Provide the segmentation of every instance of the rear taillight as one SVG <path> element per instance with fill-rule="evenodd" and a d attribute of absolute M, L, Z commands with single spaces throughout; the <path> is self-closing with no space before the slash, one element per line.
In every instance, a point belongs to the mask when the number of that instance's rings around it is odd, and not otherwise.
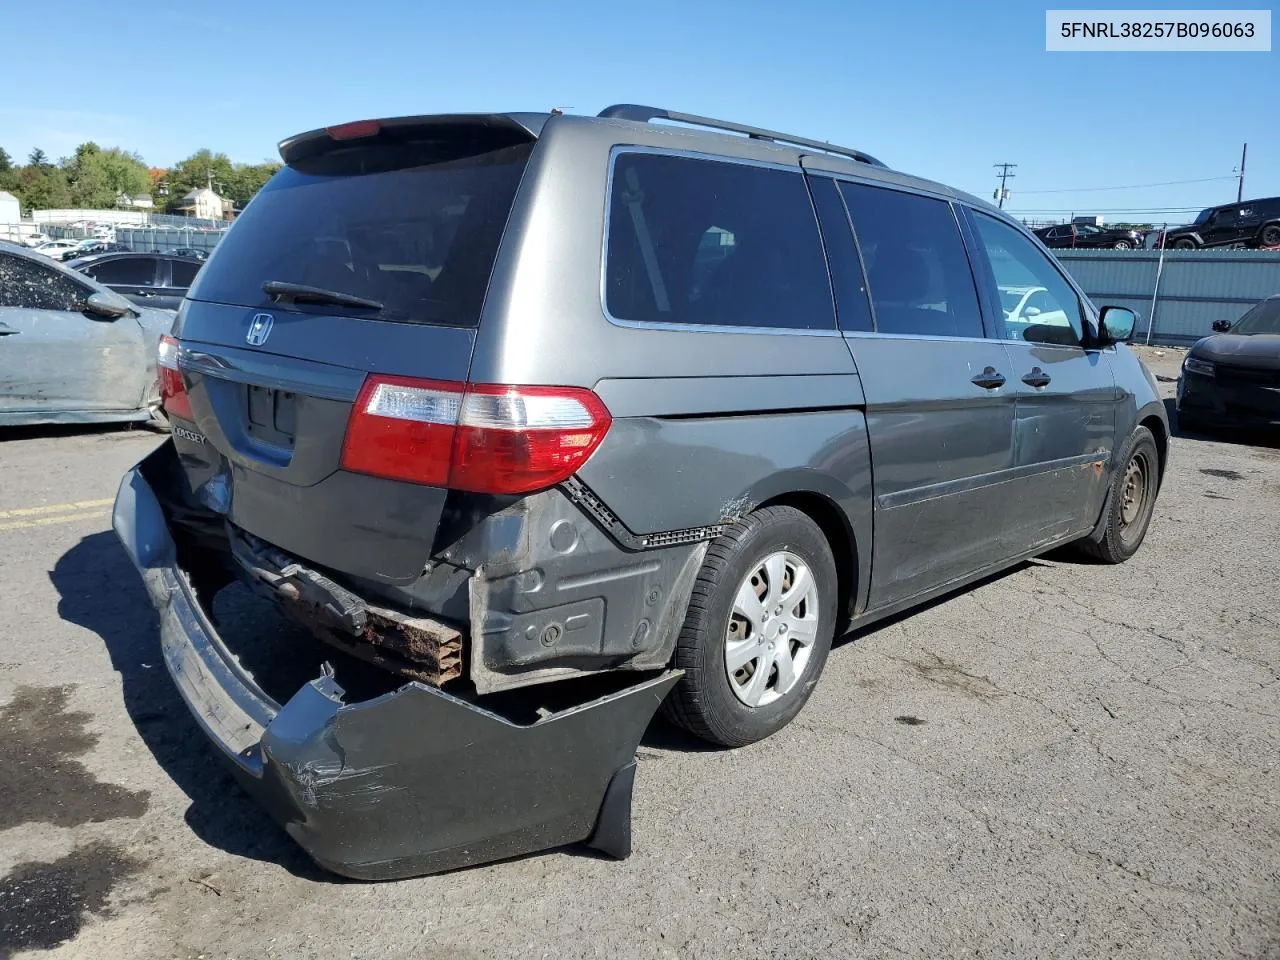
<path fill-rule="evenodd" d="M 351 415 L 342 456 L 342 467 L 351 471 L 453 489 L 496 494 L 518 494 L 549 487 L 572 476 L 596 449 L 612 423 L 608 411 L 593 391 L 568 387 L 485 385 L 373 375 L 366 379 Z"/>
<path fill-rule="evenodd" d="M 163 408 L 166 414 L 189 420 L 194 420 L 189 399 L 178 364 L 179 344 L 175 338 L 169 335 L 162 335 L 159 343 L 157 361 L 160 395 Z"/>

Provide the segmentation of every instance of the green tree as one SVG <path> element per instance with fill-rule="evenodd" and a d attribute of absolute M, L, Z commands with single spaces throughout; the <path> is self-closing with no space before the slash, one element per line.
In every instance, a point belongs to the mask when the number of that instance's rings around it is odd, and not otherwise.
<path fill-rule="evenodd" d="M 18 170 L 14 191 L 24 209 L 29 212 L 38 209 L 64 209 L 72 206 L 71 189 L 64 171 L 46 163 L 39 165 L 29 165 Z"/>
<path fill-rule="evenodd" d="M 70 185 L 73 202 L 76 206 L 99 209 L 116 207 L 122 196 L 132 197 L 148 190 L 150 185 L 149 170 L 139 156 L 116 147 L 104 149 L 91 142 L 79 145 L 75 155 L 62 163 Z"/>
<path fill-rule="evenodd" d="M 267 161 L 259 164 L 236 164 L 231 181 L 228 185 L 228 195 L 235 203 L 238 208 L 242 208 L 267 182 L 280 168 L 281 164 Z"/>
<path fill-rule="evenodd" d="M 0 148 L 0 174 L 4 174 L 8 173 L 13 169 L 13 165 L 11 157 L 4 148 Z"/>
<path fill-rule="evenodd" d="M 34 148 L 31 152 L 28 159 L 28 166 L 39 167 L 51 166 L 45 153 L 39 148 Z"/>

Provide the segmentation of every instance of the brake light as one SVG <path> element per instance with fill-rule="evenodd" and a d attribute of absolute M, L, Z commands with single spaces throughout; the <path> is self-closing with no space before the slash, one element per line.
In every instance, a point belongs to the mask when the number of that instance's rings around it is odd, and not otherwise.
<path fill-rule="evenodd" d="M 179 344 L 175 338 L 169 335 L 163 335 L 160 339 L 158 350 L 157 361 L 160 394 L 162 407 L 167 414 L 189 420 L 194 420 L 189 399 L 178 364 Z"/>
<path fill-rule="evenodd" d="M 364 383 L 349 421 L 342 457 L 345 470 L 453 489 L 496 494 L 519 494 L 549 487 L 572 476 L 598 447 L 612 422 L 607 409 L 590 389 L 566 387 L 486 385 L 372 375 Z"/>
<path fill-rule="evenodd" d="M 380 123 L 376 120 L 364 120 L 351 122 L 326 128 L 328 135 L 335 140 L 343 140 L 358 139 L 376 135 L 380 130 Z"/>

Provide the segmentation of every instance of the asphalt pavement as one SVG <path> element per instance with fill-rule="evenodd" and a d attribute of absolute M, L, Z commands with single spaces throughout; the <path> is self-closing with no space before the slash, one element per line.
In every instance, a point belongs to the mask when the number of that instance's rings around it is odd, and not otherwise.
<path fill-rule="evenodd" d="M 619 863 L 573 848 L 423 879 L 381 884 L 350 883 L 318 871 L 219 767 L 174 691 L 159 656 L 155 620 L 138 579 L 109 530 L 108 506 L 121 473 L 161 440 L 148 430 L 83 429 L 0 433 L 0 956 L 116 958 L 829 957 L 1280 958 L 1280 449 L 1259 442 L 1179 436 L 1146 544 L 1131 562 L 1115 567 L 1047 557 L 839 643 L 809 706 L 782 734 L 740 751 L 712 751 L 656 720 L 642 744 L 634 807 L 634 855 Z M 284 629 L 232 597 L 231 629 Z M 1176 371 L 1176 353 L 1152 358 L 1157 372 Z"/>

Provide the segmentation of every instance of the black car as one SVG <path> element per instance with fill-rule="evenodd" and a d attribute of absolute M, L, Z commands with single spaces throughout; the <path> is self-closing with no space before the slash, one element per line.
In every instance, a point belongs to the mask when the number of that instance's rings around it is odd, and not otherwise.
<path fill-rule="evenodd" d="M 60 255 L 59 259 L 64 262 L 68 262 L 99 254 L 117 252 L 129 252 L 130 248 L 122 244 L 100 240 L 93 243 L 69 249 Z"/>
<path fill-rule="evenodd" d="M 1143 245 L 1143 233 L 1134 230 L 1118 228 L 1104 228 L 1086 224 L 1064 224 L 1056 226 L 1038 229 L 1033 231 L 1048 248 L 1096 248 L 1137 249 Z"/>
<path fill-rule="evenodd" d="M 1184 362 L 1177 390 L 1178 422 L 1192 428 L 1212 425 L 1245 427 L 1280 426 L 1280 293 L 1258 303 L 1234 324 L 1221 319 L 1213 324 L 1215 334 L 1198 341 L 1190 350 Z"/>
<path fill-rule="evenodd" d="M 197 259 L 204 262 L 208 257 L 208 251 L 194 248 L 176 248 L 166 252 L 166 255 L 186 258 Z"/>
<path fill-rule="evenodd" d="M 1248 248 L 1280 246 L 1280 196 L 1208 208 L 1202 211 L 1191 225 L 1168 229 L 1158 244 L 1177 249 L 1191 249 L 1239 245 Z"/>
<path fill-rule="evenodd" d="M 125 252 L 101 254 L 77 259 L 70 262 L 68 266 L 95 279 L 137 304 L 155 308 L 176 310 L 203 263 L 199 260 L 162 254 Z"/>

